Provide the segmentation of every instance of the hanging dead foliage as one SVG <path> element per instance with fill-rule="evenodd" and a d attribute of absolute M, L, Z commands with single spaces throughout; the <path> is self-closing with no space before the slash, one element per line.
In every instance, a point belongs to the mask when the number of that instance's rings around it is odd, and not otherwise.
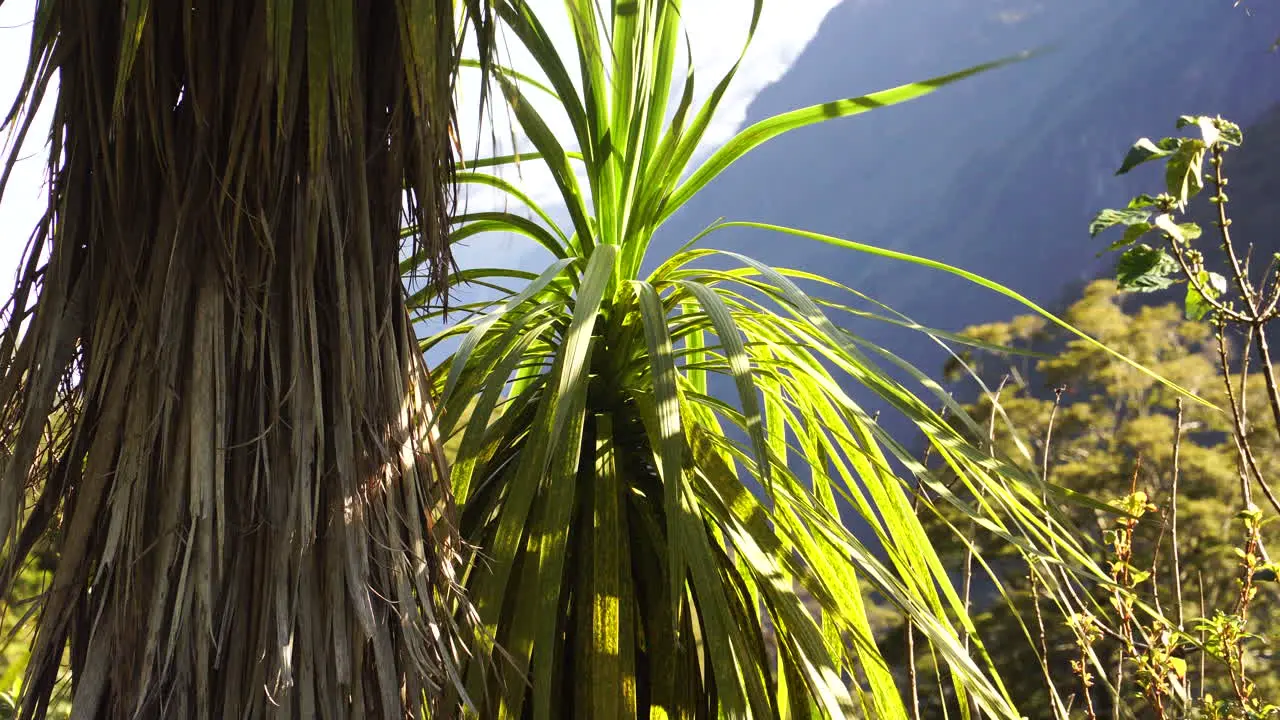
<path fill-rule="evenodd" d="M 225 0 L 214 2 L 123 0 L 38 0 L 31 68 L 7 125 L 26 134 L 44 97 L 53 103 L 47 213 L 35 233 L 0 336 L 0 593 L 4 595 L 38 539 L 51 536 L 59 557 L 51 586 L 42 598 L 20 714 L 43 717 L 65 656 L 72 672 L 74 718 L 415 717 L 442 698 L 468 645 L 454 572 L 460 561 L 447 482 L 432 427 L 430 385 L 405 308 L 399 263 L 406 250 L 430 258 L 428 280 L 442 286 L 449 273 L 447 224 L 452 202 L 451 101 L 457 49 L 453 0 Z M 406 209 L 416 234 L 402 237 Z"/>

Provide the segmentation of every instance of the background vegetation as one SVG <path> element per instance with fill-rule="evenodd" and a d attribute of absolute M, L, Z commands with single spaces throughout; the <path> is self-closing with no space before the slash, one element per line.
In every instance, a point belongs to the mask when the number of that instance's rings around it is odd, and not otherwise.
<path fill-rule="evenodd" d="M 1052 482 L 1101 499 L 1122 499 L 1133 482 L 1157 507 L 1135 527 L 1131 564 L 1147 573 L 1148 598 L 1174 620 L 1211 616 L 1215 609 L 1231 609 L 1238 594 L 1239 560 L 1234 551 L 1241 546 L 1246 531 L 1237 516 L 1241 507 L 1239 461 L 1231 419 L 1219 411 L 1191 403 L 1141 373 L 1090 346 L 1064 338 L 1036 316 L 1019 316 L 1009 321 L 968 328 L 965 335 L 1023 350 L 1045 352 L 1048 357 L 971 357 L 996 386 L 1007 375 L 995 414 L 989 395 L 966 407 L 985 425 L 994 422 L 996 444 L 1012 454 L 1014 439 L 1000 429 L 1008 424 L 1030 439 L 1036 458 L 1047 457 Z M 1212 327 L 1185 318 L 1183 309 L 1172 303 L 1150 303 L 1118 290 L 1115 280 L 1097 280 L 1064 313 L 1064 318 L 1110 346 L 1221 407 L 1227 404 Z M 1027 717 L 1053 717 L 1053 706 L 1042 673 L 1025 671 L 1038 666 L 1038 642 L 1028 642 L 1017 619 L 1034 619 L 1033 590 L 1025 564 L 998 541 L 984 536 L 977 548 L 985 558 L 1006 568 L 1003 578 L 1015 609 L 996 601 L 988 585 L 977 591 L 979 632 L 1003 649 L 996 660 Z M 1046 601 L 1043 611 L 1050 672 L 1063 698 L 1076 695 L 1077 715 L 1084 716 L 1071 665 L 1079 659 L 1075 636 L 1056 607 Z M 1253 371 L 1247 381 L 1252 448 L 1264 472 L 1280 469 L 1280 445 L 1272 428 L 1261 374 Z M 1109 562 L 1114 550 L 1102 540 L 1118 527 L 1115 516 L 1090 508 L 1065 505 L 1080 536 L 1094 540 L 1093 553 L 1100 563 Z M 1248 661 L 1261 697 L 1280 698 L 1280 660 L 1264 645 Z M 1232 693 L 1223 665 L 1207 660 L 1204 680 L 1198 676 L 1199 656 L 1189 652 L 1194 690 L 1224 697 Z M 1252 606 L 1253 630 L 1270 639 L 1280 611 L 1273 585 L 1265 585 Z M 1178 450 L 1178 566 L 1172 565 L 1171 506 L 1176 426 L 1180 413 L 1183 431 Z M 941 533 L 936 536 L 951 567 L 964 568 L 967 549 Z M 1116 637 L 1107 637 L 1096 650 L 1110 668 L 1121 652 Z M 1111 715 L 1111 702 L 1101 690 L 1094 695 L 1098 717 Z M 925 695 L 926 718 L 939 708 L 935 695 Z M 1271 528 L 1263 528 L 1263 540 L 1272 539 Z M 882 636 L 892 641 L 901 634 L 897 631 Z M 1181 608 L 1175 594 L 1181 585 Z M 1125 697 L 1125 706 L 1140 704 Z"/>
<path fill-rule="evenodd" d="M 1030 436 L 1033 449 L 1027 469 L 1065 488 L 1111 501 L 1128 515 L 1119 517 L 1075 504 L 1063 506 L 1080 538 L 1092 538 L 1095 558 L 1110 568 L 1112 584 L 1081 588 L 1065 606 L 1044 592 L 1052 571 L 1009 556 L 1008 546 L 980 535 L 974 544 L 950 545 L 949 562 L 971 579 L 974 559 L 1004 567 L 995 589 L 1010 602 L 991 603 L 991 586 L 981 586 L 973 602 L 991 608 L 978 617 L 981 631 L 1004 639 L 997 665 L 1005 669 L 1022 710 L 1034 716 L 1273 717 L 1277 712 L 1276 569 L 1266 550 L 1278 505 L 1269 482 L 1280 465 L 1280 417 L 1267 334 L 1279 292 L 1275 261 L 1262 262 L 1262 247 L 1233 229 L 1226 161 L 1244 141 L 1238 126 L 1219 118 L 1182 117 L 1177 124 L 1191 135 L 1137 141 L 1120 166 L 1119 175 L 1151 162 L 1163 166 L 1164 190 L 1135 197 L 1125 208 L 1101 210 L 1090 229 L 1093 236 L 1118 227 L 1116 280 L 1093 281 L 1064 314 L 1067 321 L 1205 402 L 1198 402 L 1086 343 L 1065 336 L 1035 315 L 966 329 L 965 337 L 1014 350 L 1014 355 L 970 352 L 954 356 L 947 374 L 974 371 L 995 385 L 967 409 L 982 420 L 993 452 L 1016 456 L 1013 446 Z M 935 674 L 930 660 L 908 652 L 898 655 L 911 679 Z M 954 704 L 942 693 L 920 701 L 927 715 Z M 1245 166 L 1237 181 L 1260 182 L 1257 163 Z M 936 514 L 939 528 L 952 524 L 945 511 Z M 1039 664 L 1042 673 L 1015 672 Z"/>

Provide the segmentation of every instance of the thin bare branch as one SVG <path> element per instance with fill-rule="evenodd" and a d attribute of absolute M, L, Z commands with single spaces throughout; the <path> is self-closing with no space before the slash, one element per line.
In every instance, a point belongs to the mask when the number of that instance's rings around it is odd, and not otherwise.
<path fill-rule="evenodd" d="M 1180 454 L 1183 426 L 1183 399 L 1179 397 L 1176 404 L 1175 435 L 1173 452 L 1169 518 L 1170 522 L 1175 603 L 1177 608 L 1178 628 L 1181 632 L 1185 627 L 1184 608 L 1182 593 L 1180 563 L 1180 549 L 1178 531 L 1178 486 L 1180 466 Z"/>

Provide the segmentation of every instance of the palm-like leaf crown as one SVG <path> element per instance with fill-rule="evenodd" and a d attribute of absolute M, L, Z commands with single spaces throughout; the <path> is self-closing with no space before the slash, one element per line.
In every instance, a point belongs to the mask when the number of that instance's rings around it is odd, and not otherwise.
<path fill-rule="evenodd" d="M 1041 504 L 1042 488 L 971 445 L 926 402 L 875 364 L 875 354 L 926 378 L 839 325 L 797 283 L 839 284 L 798 270 L 774 269 L 739 254 L 702 249 L 700 236 L 646 274 L 642 269 L 654 232 L 725 167 L 772 137 L 802 126 L 907 100 L 1002 63 L 788 113 L 748 127 L 691 171 L 699 143 L 736 69 L 730 70 L 696 108 L 692 68 L 675 94 L 681 34 L 678 2 L 658 0 L 611 4 L 607 15 L 594 0 L 566 1 L 578 57 L 564 57 L 524 1 L 498 0 L 495 13 L 536 61 L 541 79 L 496 66 L 494 75 L 517 123 L 555 179 L 569 222 L 564 228 L 526 194 L 486 169 L 515 161 L 510 157 L 483 160 L 459 175 L 461 181 L 503 189 L 529 213 L 479 212 L 455 218 L 454 241 L 490 231 L 530 237 L 555 258 L 540 275 L 498 268 L 466 270 L 457 278 L 498 288 L 518 279 L 526 285 L 462 307 L 464 320 L 424 342 L 426 349 L 451 338 L 458 347 L 435 376 L 442 399 L 442 431 L 459 442 L 452 477 L 466 538 L 483 549 L 465 581 L 494 647 L 498 678 L 487 678 L 480 663 L 467 676 L 485 717 L 532 717 L 731 716 L 907 717 L 868 620 L 865 597 L 874 590 L 904 611 L 948 666 L 966 712 L 971 702 L 997 718 L 1016 716 L 972 630 L 966 608 L 912 510 L 913 478 L 935 482 L 907 448 L 884 432 L 847 387 L 869 390 L 923 431 L 936 458 L 983 503 L 960 508 L 983 527 L 1025 547 L 1086 563 Z M 789 233 L 792 242 L 825 242 L 913 261 L 963 275 L 1025 302 L 1020 296 L 953 268 L 813 233 L 748 223 L 718 223 L 706 232 L 747 225 Z M 526 93 L 552 93 L 572 128 L 571 137 L 556 137 Z M 731 402 L 710 392 L 710 375 L 732 380 Z M 714 255 L 736 269 L 708 269 L 698 262 Z M 816 600 L 821 616 L 810 615 L 798 587 Z M 842 520 L 842 511 L 867 528 L 856 536 Z M 756 0 L 750 30 L 761 17 Z M 764 640 L 771 627 L 777 651 Z"/>

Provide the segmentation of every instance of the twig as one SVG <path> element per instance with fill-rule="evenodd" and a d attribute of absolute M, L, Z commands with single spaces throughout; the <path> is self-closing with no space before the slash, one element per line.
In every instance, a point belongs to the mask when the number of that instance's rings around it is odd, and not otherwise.
<path fill-rule="evenodd" d="M 908 676 L 911 699 L 911 706 L 912 720 L 921 720 L 915 648 L 914 629 L 910 617 L 907 617 L 905 625 L 906 641 L 908 656 Z"/>
<path fill-rule="evenodd" d="M 1039 631 L 1040 660 L 1046 686 L 1055 705 L 1059 704 L 1049 669 L 1049 655 L 1039 596 L 1038 570 L 1034 564 L 1028 562 L 1033 604 Z M 1046 524 L 1050 522 L 1048 496 L 1049 462 L 1053 429 L 1065 387 L 1061 386 L 1054 389 L 1054 400 L 1045 434 L 1042 462 L 1042 505 L 1044 510 Z"/>
<path fill-rule="evenodd" d="M 1265 325 L 1271 317 L 1266 313 L 1240 263 L 1229 230 L 1231 222 L 1226 213 L 1227 197 L 1223 190 L 1226 184 L 1222 169 L 1223 156 L 1226 149 L 1220 144 L 1215 144 L 1212 150 L 1211 164 L 1213 168 L 1212 180 L 1217 191 L 1213 199 L 1219 217 L 1215 223 L 1219 230 L 1223 249 L 1231 264 L 1235 282 L 1248 311 L 1248 324 L 1257 337 L 1259 356 L 1267 390 L 1268 398 L 1277 432 L 1280 432 L 1280 388 L 1277 384 L 1268 341 L 1265 332 Z"/>
<path fill-rule="evenodd" d="M 1045 438 L 1042 462 L 1042 500 L 1045 505 L 1047 514 L 1047 486 L 1049 478 L 1049 466 L 1050 448 L 1056 415 L 1060 407 L 1062 396 L 1066 389 L 1063 385 L 1054 389 L 1054 403 L 1051 411 Z"/>
<path fill-rule="evenodd" d="M 1231 308 L 1218 299 L 1215 293 L 1209 290 L 1200 279 L 1200 273 L 1193 268 L 1194 263 L 1189 261 L 1179 241 L 1171 236 L 1167 236 L 1169 246 L 1172 251 L 1181 271 L 1191 285 L 1216 314 L 1241 324 L 1250 322 L 1249 317 Z"/>
<path fill-rule="evenodd" d="M 1090 688 L 1092 683 L 1088 671 L 1089 647 L 1082 642 L 1080 646 L 1079 664 L 1081 676 L 1081 684 L 1084 698 L 1084 702 L 1088 720 L 1097 720 L 1097 715 L 1095 710 Z"/>
<path fill-rule="evenodd" d="M 1124 597 L 1124 591 L 1132 592 L 1130 569 L 1130 561 L 1132 554 L 1133 531 L 1138 521 L 1127 517 L 1120 523 L 1123 530 L 1122 545 L 1121 540 L 1117 540 L 1115 551 L 1116 557 L 1113 567 L 1113 579 L 1117 585 L 1114 593 L 1116 610 L 1120 615 L 1122 646 L 1118 655 L 1116 666 L 1116 677 L 1114 685 L 1118 693 L 1122 690 L 1124 678 L 1124 662 L 1127 652 L 1136 655 L 1132 623 L 1132 602 Z M 1137 492 L 1137 482 L 1143 458 L 1139 455 L 1135 463 L 1130 483 L 1129 496 L 1133 497 Z M 1118 702 L 1112 715 L 1116 720 L 1120 719 L 1120 708 Z"/>
<path fill-rule="evenodd" d="M 1199 614 L 1203 616 L 1206 614 L 1202 572 L 1197 569 L 1197 584 L 1199 596 Z M 1200 680 L 1200 692 L 1203 693 L 1205 688 L 1206 668 L 1206 653 L 1201 652 L 1200 655 L 1199 672 Z M 1200 647 L 1204 647 L 1206 641 L 1205 632 L 1202 626 L 1199 636 Z"/>
<path fill-rule="evenodd" d="M 1177 523 L 1178 499 L 1178 487 L 1180 460 L 1180 449 L 1182 434 L 1183 406 L 1183 399 L 1179 397 L 1176 404 L 1177 408 L 1173 457 L 1172 479 L 1171 484 L 1170 521 L 1175 601 L 1177 610 L 1179 631 L 1184 630 L 1184 613 L 1180 573 L 1180 554 Z"/>
<path fill-rule="evenodd" d="M 905 625 L 905 635 L 907 650 L 908 676 L 911 699 L 912 720 L 921 720 L 920 704 L 916 661 L 914 627 L 911 618 L 907 615 Z M 917 482 L 916 490 L 912 498 L 912 508 L 913 514 L 919 515 L 919 508 L 922 497 L 926 490 L 922 482 Z M 932 445 L 927 442 L 923 457 L 922 464 L 926 469 L 931 455 Z M 878 410 L 872 422 L 877 422 L 879 415 Z M 945 421 L 945 408 L 942 415 Z"/>
<path fill-rule="evenodd" d="M 1243 506 L 1248 507 L 1253 504 L 1250 477 L 1257 481 L 1273 508 L 1280 513 L 1280 500 L 1277 499 L 1264 479 L 1250 446 L 1242 431 L 1244 423 L 1234 389 L 1231 382 L 1229 364 L 1223 327 L 1219 325 L 1216 334 L 1220 363 L 1232 415 L 1234 431 L 1232 435 L 1242 462 L 1241 475 L 1241 489 Z"/>
<path fill-rule="evenodd" d="M 1049 671 L 1048 652 L 1045 626 L 1043 620 L 1039 598 L 1039 588 L 1038 573 L 1034 566 L 1031 566 L 1029 576 L 1031 587 L 1033 603 L 1039 634 L 1039 640 L 1041 656 L 1040 662 L 1045 681 L 1053 704 L 1059 704 L 1053 684 L 1052 677 Z"/>
<path fill-rule="evenodd" d="M 1215 223 L 1222 240 L 1222 247 L 1232 267 L 1233 279 L 1241 296 L 1250 312 L 1251 318 L 1256 320 L 1258 307 L 1256 293 L 1241 264 L 1229 231 L 1231 221 L 1226 214 L 1226 198 L 1223 188 L 1226 184 L 1222 171 L 1222 162 L 1224 151 L 1220 145 L 1214 145 L 1210 162 L 1214 169 L 1214 183 L 1217 191 L 1212 199 L 1217 208 L 1218 219 Z"/>
<path fill-rule="evenodd" d="M 1254 328 L 1258 338 L 1258 348 L 1271 408 L 1277 431 L 1280 432 L 1280 388 L 1277 384 L 1269 347 L 1265 334 L 1264 321 L 1257 320 Z"/>
<path fill-rule="evenodd" d="M 971 607 L 971 591 L 974 553 L 972 543 L 966 547 L 963 583 L 963 605 L 966 616 L 969 612 Z M 987 439 L 989 454 L 994 455 L 995 442 L 996 406 L 999 402 L 1000 396 L 1009 378 L 1007 373 L 1001 380 L 997 388 L 991 397 L 992 410 L 988 425 L 988 435 Z M 965 650 L 969 650 L 970 640 L 970 635 L 966 629 L 963 634 L 962 640 Z M 971 541 L 976 532 L 976 522 L 970 521 L 970 531 Z M 983 492 L 985 488 L 980 488 L 979 493 Z"/>
<path fill-rule="evenodd" d="M 946 695 L 943 679 L 943 674 L 939 671 L 935 671 L 934 675 L 937 688 L 937 697 L 945 699 Z M 950 720 L 950 716 L 945 701 L 941 703 L 943 720 Z M 936 653 L 932 645 L 930 645 L 930 653 L 936 670 L 940 665 L 937 659 Z"/>
<path fill-rule="evenodd" d="M 1240 359 L 1240 375 L 1238 387 L 1241 423 L 1241 434 L 1247 436 L 1250 427 L 1247 405 L 1247 388 L 1250 354 L 1255 333 L 1250 327 L 1245 334 L 1245 340 Z"/>
<path fill-rule="evenodd" d="M 1230 633 L 1231 644 L 1224 643 L 1224 650 L 1228 655 L 1227 667 L 1238 700 L 1242 708 L 1249 708 L 1253 685 L 1247 678 L 1245 639 L 1247 635 L 1242 633 L 1247 623 L 1250 604 L 1256 590 L 1252 582 L 1257 568 L 1258 549 L 1262 516 L 1260 511 L 1255 508 L 1250 508 L 1250 513 L 1246 518 L 1247 537 L 1241 554 L 1240 563 L 1243 570 L 1243 577 L 1239 583 L 1239 594 L 1236 607 L 1234 612 L 1239 619 L 1239 631 Z M 1227 633 L 1220 630 L 1220 635 L 1225 641 Z"/>
<path fill-rule="evenodd" d="M 1269 321 L 1276 318 L 1277 306 L 1280 302 L 1280 272 L 1277 268 L 1280 259 L 1274 257 L 1263 276 L 1263 285 L 1261 292 L 1268 298 L 1263 305 L 1261 314 Z M 1269 292 L 1266 288 L 1269 281 L 1271 286 Z"/>
<path fill-rule="evenodd" d="M 1158 616 L 1163 617 L 1164 613 L 1160 599 L 1160 591 L 1158 577 L 1159 558 L 1164 538 L 1169 524 L 1167 515 L 1162 511 L 1160 531 L 1157 536 L 1153 550 L 1149 576 L 1154 604 L 1154 608 Z"/>

